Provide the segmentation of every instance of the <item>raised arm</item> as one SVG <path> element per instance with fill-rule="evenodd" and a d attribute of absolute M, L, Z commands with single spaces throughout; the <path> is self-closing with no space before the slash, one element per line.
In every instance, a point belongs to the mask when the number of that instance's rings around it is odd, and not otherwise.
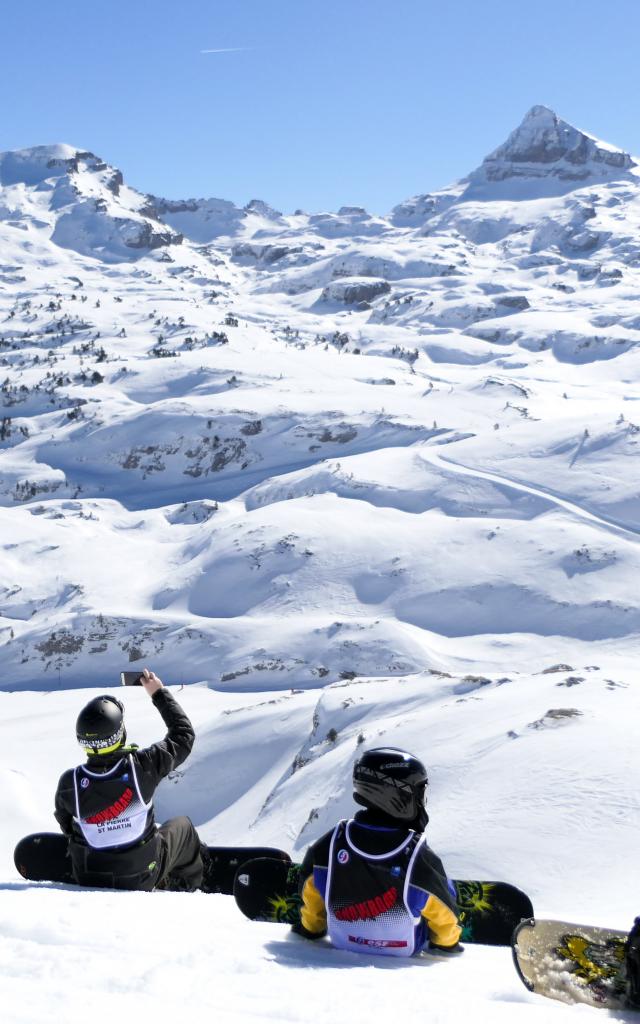
<path fill-rule="evenodd" d="M 145 669 L 142 678 L 142 684 L 161 716 L 168 730 L 163 740 L 137 752 L 137 758 L 146 774 L 154 778 L 155 784 L 185 761 L 192 749 L 195 738 L 194 729 L 188 717 L 177 701 L 153 672 Z"/>

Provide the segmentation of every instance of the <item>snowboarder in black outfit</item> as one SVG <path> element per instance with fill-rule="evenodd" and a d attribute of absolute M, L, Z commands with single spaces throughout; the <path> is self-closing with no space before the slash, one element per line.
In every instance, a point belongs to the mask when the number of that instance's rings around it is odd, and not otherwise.
<path fill-rule="evenodd" d="M 91 700 L 79 715 L 76 728 L 77 739 L 88 755 L 87 763 L 64 772 L 59 782 L 55 799 L 55 816 L 63 832 L 68 838 L 74 878 L 79 885 L 148 891 L 158 887 L 191 891 L 206 886 L 202 875 L 209 865 L 208 854 L 188 816 L 173 818 L 157 828 L 154 817 L 153 796 L 160 781 L 185 760 L 191 751 L 195 737 L 192 725 L 177 701 L 153 672 L 144 669 L 141 682 L 168 728 L 166 738 L 144 749 L 126 745 L 123 704 L 110 694 Z"/>
<path fill-rule="evenodd" d="M 364 753 L 354 765 L 353 778 L 354 800 L 364 807 L 352 820 L 341 821 L 308 849 L 301 870 L 301 923 L 293 929 L 308 939 L 317 939 L 328 933 L 333 945 L 351 951 L 409 957 L 427 947 L 437 955 L 451 955 L 462 951 L 454 891 L 441 862 L 426 843 L 423 833 L 428 821 L 425 794 L 428 781 L 426 769 L 417 757 L 396 748 L 377 748 Z"/>

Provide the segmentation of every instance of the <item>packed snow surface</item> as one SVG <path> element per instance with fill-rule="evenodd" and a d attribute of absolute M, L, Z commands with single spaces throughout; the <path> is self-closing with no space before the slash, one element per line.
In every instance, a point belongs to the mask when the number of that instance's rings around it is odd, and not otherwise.
<path fill-rule="evenodd" d="M 458 961 L 397 963 L 343 953 L 240 918 L 230 897 L 180 893 L 128 894 L 25 884 L 14 870 L 12 851 L 22 834 L 53 828 L 53 795 L 59 773 L 78 761 L 74 718 L 91 695 L 116 688 L 120 671 L 149 665 L 170 685 L 197 727 L 194 754 L 157 791 L 158 817 L 188 813 L 208 843 L 278 845 L 296 857 L 339 817 L 353 813 L 349 774 L 358 751 L 385 743 L 413 749 L 429 766 L 429 839 L 453 877 L 509 880 L 529 892 L 538 914 L 626 929 L 637 912 L 639 643 L 640 431 L 640 184 L 637 160 L 537 106 L 476 170 L 446 189 L 408 199 L 385 216 L 346 206 L 335 213 L 281 213 L 258 199 L 240 207 L 221 199 L 166 199 L 138 193 L 100 156 L 63 144 L 0 154 L 0 428 L 0 1005 L 9 1022 L 113 1020 L 114 1015 L 166 1021 L 207 1014 L 221 1021 L 385 1021 L 409 1006 L 436 1022 L 593 1020 L 597 1011 L 551 1003 L 523 989 L 506 950 L 470 947 Z M 162 723 L 142 690 L 125 691 L 129 737 L 143 745 L 161 737 Z"/>
<path fill-rule="evenodd" d="M 220 1024 L 260 1021 L 333 1023 L 338 1020 L 362 1024 L 387 1024 L 400 1014 L 425 1014 L 435 1024 L 471 1019 L 481 1024 L 511 1024 L 515 1019 L 538 1024 L 599 1020 L 603 1011 L 565 1006 L 528 993 L 515 975 L 509 949 L 477 946 L 454 963 L 428 958 L 407 962 L 361 956 L 295 937 L 280 925 L 255 924 L 239 916 L 229 897 L 107 892 L 28 887 L 18 884 L 4 893 L 0 910 L 0 952 L 3 964 L 2 990 L 5 1021 L 21 1024 L 59 1019 L 68 1024 L 85 1024 L 88 1018 L 101 1024 L 116 1020 L 162 1021 L 189 1020 L 206 1015 Z M 608 1014 L 606 1019 L 633 1022 L 637 1014 Z"/>

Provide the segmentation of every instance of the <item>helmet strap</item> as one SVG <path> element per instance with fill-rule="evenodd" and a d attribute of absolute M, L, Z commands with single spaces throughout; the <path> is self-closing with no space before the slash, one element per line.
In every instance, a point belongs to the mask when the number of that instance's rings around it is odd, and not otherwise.
<path fill-rule="evenodd" d="M 418 832 L 424 832 L 429 821 L 429 816 L 425 807 L 423 805 L 419 810 L 414 820 L 411 824 L 411 827 Z"/>

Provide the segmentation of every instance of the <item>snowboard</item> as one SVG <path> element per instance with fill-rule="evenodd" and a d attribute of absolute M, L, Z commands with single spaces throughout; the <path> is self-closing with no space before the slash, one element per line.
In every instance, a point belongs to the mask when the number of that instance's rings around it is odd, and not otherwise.
<path fill-rule="evenodd" d="M 71 860 L 67 851 L 67 838 L 59 833 L 35 833 L 22 838 L 14 850 L 14 864 L 23 878 L 33 881 L 47 881 L 56 883 L 75 884 L 71 869 Z M 232 895 L 234 879 L 238 869 L 245 861 L 258 857 L 276 858 L 278 863 L 290 862 L 289 855 L 275 848 L 263 847 L 220 847 L 212 846 L 208 848 L 214 864 L 213 891 Z"/>
<path fill-rule="evenodd" d="M 454 880 L 460 922 L 463 928 L 462 942 L 509 946 L 514 929 L 523 918 L 531 917 L 533 911 L 531 901 L 525 893 L 508 883 L 488 881 Z M 300 880 L 301 865 L 264 858 L 247 861 L 237 872 L 233 892 L 237 905 L 244 915 L 253 920 L 295 924 L 299 922 L 301 899 L 298 892 Z"/>
<path fill-rule="evenodd" d="M 558 921 L 529 919 L 521 922 L 514 932 L 512 946 L 515 967 L 522 981 L 530 991 L 568 1003 L 581 1003 L 610 1010 L 630 1009 L 625 1001 L 624 945 L 628 934 L 624 932 Z"/>

